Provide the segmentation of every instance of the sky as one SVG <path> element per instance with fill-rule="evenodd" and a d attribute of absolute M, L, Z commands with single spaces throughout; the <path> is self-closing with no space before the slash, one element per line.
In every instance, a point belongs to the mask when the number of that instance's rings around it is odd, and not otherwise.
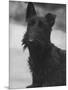
<path fill-rule="evenodd" d="M 56 15 L 56 21 L 54 27 L 55 29 L 59 29 L 65 31 L 67 30 L 65 30 L 66 24 L 66 5 L 64 4 L 52 4 L 38 3 L 34 3 L 35 9 L 37 13 L 37 15 L 41 16 L 45 16 L 48 12 L 51 13 L 52 13 Z M 9 12 L 10 20 L 14 20 L 19 23 L 22 24 L 22 23 L 25 24 L 26 22 L 25 23 L 26 12 L 27 4 L 29 4 L 24 2 L 18 1 L 10 1 L 9 4 Z"/>

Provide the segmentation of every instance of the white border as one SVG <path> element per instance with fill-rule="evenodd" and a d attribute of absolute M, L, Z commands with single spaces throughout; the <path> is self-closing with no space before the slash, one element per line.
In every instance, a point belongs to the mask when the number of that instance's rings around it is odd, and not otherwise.
<path fill-rule="evenodd" d="M 9 4 L 8 0 L 1 0 L 0 3 L 0 90 L 6 90 L 9 88 L 5 88 L 9 86 L 9 18 L 8 20 L 9 16 L 9 11 L 8 13 L 9 9 L 8 2 Z M 67 4 L 67 0 L 20 0 L 20 1 L 28 1 L 39 2 L 44 2 L 45 1 L 47 3 L 56 3 L 63 4 Z M 68 86 L 60 86 L 58 87 L 48 87 L 42 88 L 44 90 L 47 89 L 45 90 L 50 90 L 48 89 L 53 90 L 62 89 L 63 90 L 68 88 Z M 68 24 L 68 19 L 66 16 L 66 18 Z M 68 68 L 68 61 L 67 63 L 67 70 Z M 67 12 L 68 10 L 68 4 L 67 6 Z M 68 37 L 67 35 L 67 39 L 68 41 Z M 34 88 L 37 90 L 38 88 Z M 20 90 L 22 89 L 18 89 L 16 90 Z M 17 0 L 14 1 L 19 1 Z M 68 16 L 68 11 L 67 14 Z M 68 30 L 67 32 L 68 35 Z M 67 80 L 68 82 L 68 77 Z M 68 29 L 68 25 L 67 28 Z M 41 89 L 41 88 L 40 88 L 38 89 Z M 26 88 L 25 90 L 27 90 Z M 68 56 L 68 53 L 67 54 Z"/>
<path fill-rule="evenodd" d="M 66 4 L 67 2 L 67 0 L 12 0 L 14 1 L 26 1 L 30 2 L 28 1 L 35 2 L 40 2 L 51 3 L 55 3 L 62 4 Z M 10 0 L 10 1 L 11 1 L 11 0 Z"/>
<path fill-rule="evenodd" d="M 9 33 L 9 23 L 8 20 L 9 22 L 8 17 L 9 17 L 8 10 L 9 9 L 8 5 L 8 1 L 4 0 L 1 0 L 0 3 L 0 90 L 6 90 L 6 87 L 8 87 L 9 73 L 9 35 L 8 37 Z"/>

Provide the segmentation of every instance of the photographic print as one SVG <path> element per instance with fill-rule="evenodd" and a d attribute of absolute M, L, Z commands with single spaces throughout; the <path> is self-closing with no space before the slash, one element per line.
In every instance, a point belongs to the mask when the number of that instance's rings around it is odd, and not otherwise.
<path fill-rule="evenodd" d="M 32 88 L 44 87 L 61 86 L 65 86 L 66 84 L 66 4 L 47 3 L 35 2 L 16 1 L 9 1 L 9 38 L 10 61 L 9 59 L 10 64 L 9 67 L 10 67 L 9 72 L 9 88 L 11 89 L 15 89 Z"/>

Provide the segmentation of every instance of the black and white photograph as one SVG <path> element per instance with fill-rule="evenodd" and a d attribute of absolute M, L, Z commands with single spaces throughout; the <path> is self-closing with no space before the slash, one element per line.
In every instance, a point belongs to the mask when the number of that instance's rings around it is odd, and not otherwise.
<path fill-rule="evenodd" d="M 24 1 L 14 1 L 10 0 L 9 3 L 9 88 L 11 89 L 15 89 L 32 88 L 49 87 L 53 87 L 57 86 L 56 88 L 59 86 L 66 86 L 66 4 L 49 3 Z"/>

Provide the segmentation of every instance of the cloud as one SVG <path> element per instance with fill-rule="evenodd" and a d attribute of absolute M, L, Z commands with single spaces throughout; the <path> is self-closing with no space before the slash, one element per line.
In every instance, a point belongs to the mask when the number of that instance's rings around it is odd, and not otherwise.
<path fill-rule="evenodd" d="M 26 4 L 20 1 L 10 1 L 9 4 L 9 17 L 11 21 L 12 19 L 18 22 L 19 22 L 23 21 L 24 23 L 25 19 L 25 15 L 26 9 Z"/>

